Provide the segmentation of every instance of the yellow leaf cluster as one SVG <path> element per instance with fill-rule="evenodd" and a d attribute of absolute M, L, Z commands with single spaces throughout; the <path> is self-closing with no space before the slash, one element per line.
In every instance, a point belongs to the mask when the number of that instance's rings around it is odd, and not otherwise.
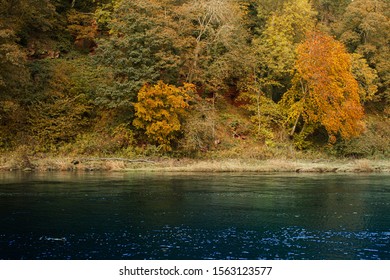
<path fill-rule="evenodd" d="M 160 80 L 156 85 L 145 84 L 138 93 L 138 97 L 137 101 L 134 105 L 136 118 L 134 119 L 133 124 L 136 128 L 144 132 L 147 139 L 151 144 L 155 144 L 160 146 L 167 150 L 171 150 L 171 144 L 177 137 L 178 132 L 181 130 L 181 124 L 186 112 L 186 110 L 189 106 L 188 102 L 190 99 L 190 93 L 195 91 L 195 86 L 191 84 L 185 84 L 181 87 L 166 84 Z"/>

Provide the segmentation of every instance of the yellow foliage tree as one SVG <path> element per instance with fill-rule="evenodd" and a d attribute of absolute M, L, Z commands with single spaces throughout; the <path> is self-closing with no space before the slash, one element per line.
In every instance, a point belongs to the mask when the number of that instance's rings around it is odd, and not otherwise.
<path fill-rule="evenodd" d="M 188 102 L 190 98 L 190 93 L 195 91 L 195 86 L 192 84 L 186 84 L 182 87 L 177 87 L 160 81 L 155 85 L 145 84 L 138 93 L 137 101 L 134 105 L 136 117 L 133 122 L 134 126 L 144 132 L 150 144 L 159 145 L 163 151 L 170 151 L 172 148 L 172 142 L 177 138 L 181 128 L 181 124 L 187 109 L 189 106 Z"/>
<path fill-rule="evenodd" d="M 293 127 L 291 131 L 291 135 L 295 134 L 298 123 L 301 122 L 301 135 L 305 138 L 308 133 L 312 133 L 316 127 L 323 126 L 326 130 L 329 137 L 329 142 L 332 143 L 339 137 L 346 139 L 359 135 L 363 130 L 364 126 L 362 119 L 364 115 L 363 108 L 360 100 L 358 84 L 351 72 L 351 57 L 346 51 L 344 45 L 331 37 L 320 32 L 314 32 L 309 34 L 305 42 L 298 46 L 297 50 L 298 56 L 296 64 L 296 74 L 293 80 L 293 86 L 284 96 L 282 101 L 287 109 L 289 117 L 292 122 Z"/>

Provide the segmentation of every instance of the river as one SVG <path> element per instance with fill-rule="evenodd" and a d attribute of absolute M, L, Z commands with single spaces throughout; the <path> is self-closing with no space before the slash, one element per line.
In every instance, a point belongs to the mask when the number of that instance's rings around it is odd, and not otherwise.
<path fill-rule="evenodd" d="M 0 173 L 0 259 L 169 259 L 278 259 L 289 260 L 390 259 L 390 175 L 372 174 L 297 174 L 219 173 L 190 173 L 182 174 L 160 173 L 71 173 L 15 173 Z"/>

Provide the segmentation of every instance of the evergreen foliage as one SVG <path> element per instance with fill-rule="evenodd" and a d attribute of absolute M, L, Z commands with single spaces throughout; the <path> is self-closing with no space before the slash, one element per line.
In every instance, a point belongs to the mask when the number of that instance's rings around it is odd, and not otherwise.
<path fill-rule="evenodd" d="M 133 1 L 119 1 L 115 7 L 113 14 L 113 18 L 109 24 L 110 34 L 109 38 L 100 41 L 96 56 L 97 61 L 105 66 L 109 69 L 112 80 L 101 88 L 97 95 L 102 104 L 110 108 L 129 106 L 136 100 L 137 93 L 145 83 L 154 83 L 160 80 L 167 82 L 171 82 L 178 79 L 178 58 L 176 54 L 177 50 L 175 43 L 175 30 L 172 29 L 169 15 L 162 14 L 163 9 L 161 1 L 143 0 L 137 0 Z"/>

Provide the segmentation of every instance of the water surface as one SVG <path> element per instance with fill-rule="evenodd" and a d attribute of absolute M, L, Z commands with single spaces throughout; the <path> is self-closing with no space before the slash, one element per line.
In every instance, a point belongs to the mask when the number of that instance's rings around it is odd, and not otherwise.
<path fill-rule="evenodd" d="M 223 174 L 102 173 L 2 173 L 0 177 L 0 259 L 390 259 L 390 175 L 352 175 L 256 174 Z"/>

